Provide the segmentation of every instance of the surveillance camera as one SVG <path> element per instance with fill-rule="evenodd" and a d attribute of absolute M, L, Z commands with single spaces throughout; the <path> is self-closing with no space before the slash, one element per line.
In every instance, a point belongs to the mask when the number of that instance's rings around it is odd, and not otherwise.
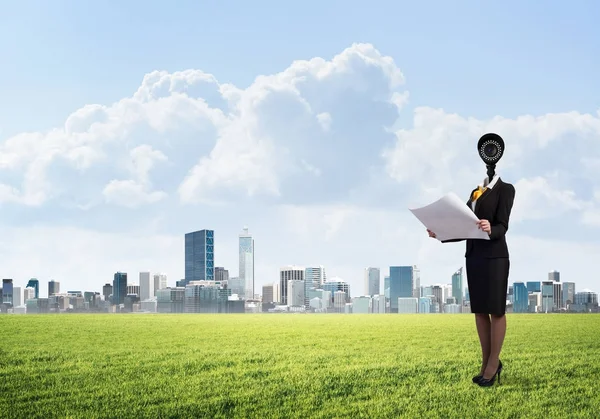
<path fill-rule="evenodd" d="M 505 146 L 502 138 L 498 134 L 492 133 L 487 133 L 480 138 L 478 142 L 478 151 L 481 158 L 487 166 L 494 166 L 501 158 L 503 154 Z"/>

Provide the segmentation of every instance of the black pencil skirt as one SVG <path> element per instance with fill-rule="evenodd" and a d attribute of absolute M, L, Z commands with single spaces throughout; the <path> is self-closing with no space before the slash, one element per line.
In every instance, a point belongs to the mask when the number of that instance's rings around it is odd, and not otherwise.
<path fill-rule="evenodd" d="M 472 313 L 481 314 L 488 314 L 501 316 L 505 314 L 510 262 L 508 258 L 492 258 L 466 257 L 466 273 Z"/>

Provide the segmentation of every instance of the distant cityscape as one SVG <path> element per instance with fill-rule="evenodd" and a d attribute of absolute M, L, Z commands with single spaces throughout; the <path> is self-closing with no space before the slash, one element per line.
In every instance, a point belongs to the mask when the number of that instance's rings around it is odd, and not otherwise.
<path fill-rule="evenodd" d="M 47 298 L 40 297 L 40 281 L 35 278 L 29 279 L 25 287 L 15 286 L 12 279 L 3 279 L 0 291 L 0 312 L 11 314 L 66 313 L 96 312 L 125 313 L 357 313 L 470 313 L 470 301 L 462 266 L 449 276 L 449 284 L 420 285 L 420 269 L 416 266 L 390 266 L 381 283 L 381 268 L 368 266 L 364 270 L 364 288 L 352 298 L 350 284 L 338 277 L 328 278 L 323 265 L 305 267 L 292 265 L 280 267 L 278 281 L 262 286 L 262 294 L 255 294 L 254 239 L 246 227 L 239 235 L 239 264 L 237 277 L 230 277 L 229 270 L 215 265 L 215 230 L 203 230 L 187 233 L 184 238 L 185 266 L 185 278 L 176 281 L 174 288 L 168 285 L 167 276 L 161 273 L 139 272 L 139 282 L 129 281 L 127 272 L 115 272 L 111 283 L 103 284 L 102 292 L 74 290 L 61 292 L 59 281 L 49 280 Z M 587 289 L 576 291 L 576 282 L 561 282 L 560 273 L 552 270 L 545 281 L 516 282 L 509 286 L 507 297 L 507 312 L 524 313 L 554 313 L 558 312 L 599 313 L 598 294 Z"/>

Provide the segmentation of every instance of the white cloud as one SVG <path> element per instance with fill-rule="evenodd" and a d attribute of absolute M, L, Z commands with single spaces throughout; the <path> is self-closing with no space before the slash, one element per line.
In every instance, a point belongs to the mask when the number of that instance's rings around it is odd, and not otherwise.
<path fill-rule="evenodd" d="M 327 112 L 322 112 L 317 115 L 317 119 L 324 131 L 329 131 L 331 127 L 332 120 L 331 115 Z"/>
<path fill-rule="evenodd" d="M 362 294 L 362 267 L 419 264 L 423 283 L 445 282 L 462 263 L 463 245 L 441 245 L 425 236 L 423 228 L 406 208 L 426 203 L 451 190 L 465 196 L 486 174 L 475 148 L 478 137 L 487 132 L 499 132 L 507 143 L 507 151 L 497 170 L 504 180 L 514 184 L 517 192 L 509 239 L 514 260 L 510 275 L 515 280 L 542 278 L 549 269 L 559 269 L 579 283 L 593 289 L 593 283 L 586 275 L 598 246 L 578 243 L 589 229 L 600 227 L 600 200 L 593 193 L 600 154 L 600 114 L 565 113 L 480 120 L 430 107 L 408 108 L 409 93 L 403 89 L 404 76 L 393 60 L 368 44 L 354 44 L 334 57 L 295 61 L 280 73 L 258 76 L 247 89 L 221 82 L 213 75 L 194 69 L 177 72 L 155 71 L 146 75 L 134 94 L 110 105 L 91 104 L 73 112 L 61 127 L 42 132 L 24 132 L 0 143 L 0 198 L 4 227 L 9 228 L 6 273 L 17 278 L 54 276 L 76 288 L 80 277 L 86 288 L 98 289 L 117 270 L 153 269 L 170 271 L 173 281 L 183 275 L 183 232 L 210 227 L 217 231 L 217 258 L 236 275 L 236 225 L 250 225 L 257 238 L 257 278 L 260 285 L 277 279 L 277 266 L 288 264 L 325 264 L 330 274 L 344 277 Z M 533 245 L 544 260 L 531 264 Z M 408 127 L 401 121 L 410 111 L 414 119 Z M 65 245 L 51 247 L 48 236 Z M 73 249 L 84 256 L 72 262 Z"/>
<path fill-rule="evenodd" d="M 515 188 L 518 192 L 518 199 L 515 200 L 514 208 L 511 218 L 516 221 L 533 220 L 538 219 L 551 218 L 563 215 L 566 211 L 578 211 L 588 208 L 590 204 L 581 200 L 577 199 L 575 192 L 571 190 L 560 190 L 553 187 L 546 178 L 540 176 L 530 179 L 521 179 L 515 184 Z"/>
<path fill-rule="evenodd" d="M 168 195 L 162 191 L 148 191 L 144 185 L 133 180 L 111 180 L 106 186 L 102 192 L 107 202 L 113 204 L 131 208 L 134 208 L 144 204 L 148 204 L 157 202 L 165 198 Z"/>

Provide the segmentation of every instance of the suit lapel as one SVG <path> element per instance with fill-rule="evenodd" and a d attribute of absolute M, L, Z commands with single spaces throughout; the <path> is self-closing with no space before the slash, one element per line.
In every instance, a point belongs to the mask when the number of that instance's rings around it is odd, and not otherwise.
<path fill-rule="evenodd" d="M 479 209 L 482 201 L 494 191 L 495 189 L 500 187 L 501 179 L 497 179 L 496 183 L 492 189 L 486 189 L 484 193 L 480 196 L 476 202 L 475 209 L 476 214 Z"/>

